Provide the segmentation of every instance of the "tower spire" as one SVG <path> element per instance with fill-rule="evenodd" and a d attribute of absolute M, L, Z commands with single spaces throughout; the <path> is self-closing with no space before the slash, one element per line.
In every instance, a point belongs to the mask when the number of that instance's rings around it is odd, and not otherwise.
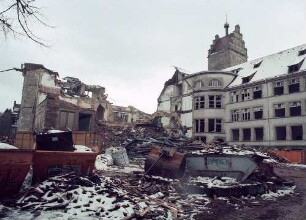
<path fill-rule="evenodd" d="M 227 21 L 227 14 L 226 17 L 226 23 L 224 25 L 226 36 L 228 35 L 228 31 L 229 25 Z"/>

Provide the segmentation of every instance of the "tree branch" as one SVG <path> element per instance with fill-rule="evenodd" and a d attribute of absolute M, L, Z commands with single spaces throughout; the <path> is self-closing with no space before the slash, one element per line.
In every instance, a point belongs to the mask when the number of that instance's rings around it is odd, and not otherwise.
<path fill-rule="evenodd" d="M 8 33 L 18 34 L 25 36 L 34 42 L 45 47 L 49 47 L 44 41 L 43 39 L 39 37 L 34 33 L 30 27 L 30 25 L 35 21 L 44 26 L 51 28 L 54 28 L 43 21 L 42 21 L 40 12 L 40 8 L 34 5 L 35 0 L 9 0 L 13 2 L 7 8 L 0 12 L 0 26 L 5 37 L 7 37 Z M 14 25 L 14 17 L 18 21 Z M 15 10 L 15 16 L 11 15 Z"/>

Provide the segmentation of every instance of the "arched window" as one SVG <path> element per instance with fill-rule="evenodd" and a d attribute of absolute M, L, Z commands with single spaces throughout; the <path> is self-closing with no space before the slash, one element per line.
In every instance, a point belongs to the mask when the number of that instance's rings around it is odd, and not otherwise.
<path fill-rule="evenodd" d="M 217 79 L 212 79 L 209 83 L 209 87 L 221 87 L 221 82 Z"/>
<path fill-rule="evenodd" d="M 204 86 L 204 85 L 202 81 L 198 81 L 196 82 L 194 87 L 197 88 L 205 87 Z"/>

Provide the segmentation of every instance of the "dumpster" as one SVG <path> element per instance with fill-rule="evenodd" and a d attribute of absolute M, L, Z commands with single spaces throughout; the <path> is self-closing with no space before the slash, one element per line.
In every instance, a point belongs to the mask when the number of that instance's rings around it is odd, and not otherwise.
<path fill-rule="evenodd" d="M 8 149 L 0 149 L 0 197 L 4 198 L 5 197 L 10 197 L 18 193 L 27 173 L 29 172 L 30 165 L 32 164 L 33 154 L 33 150 Z"/>
<path fill-rule="evenodd" d="M 185 154 L 177 151 L 176 149 L 168 147 L 164 147 L 152 146 L 151 150 L 145 162 L 145 172 L 150 175 L 156 175 L 164 177 L 175 178 L 179 178 L 183 176 L 185 169 L 185 165 L 186 161 L 185 158 Z"/>
<path fill-rule="evenodd" d="M 70 131 L 69 131 L 50 130 L 43 133 L 37 134 L 35 135 L 36 141 L 36 148 L 37 150 L 56 151 L 71 151 L 75 150 L 73 146 L 72 132 Z"/>
<path fill-rule="evenodd" d="M 258 168 L 256 161 L 251 155 L 235 155 L 217 154 L 197 155 L 191 154 L 186 156 L 186 169 L 191 176 L 202 176 L 213 177 L 217 176 L 228 177 L 234 178 L 240 181 L 245 181 L 253 171 Z"/>
<path fill-rule="evenodd" d="M 67 172 L 75 172 L 79 173 L 83 175 L 92 174 L 93 168 L 94 170 L 94 165 L 97 154 L 93 152 L 61 151 L 45 151 L 37 150 L 34 152 L 33 169 L 33 181 L 36 182 L 42 181 L 48 178 L 48 177 Z"/>

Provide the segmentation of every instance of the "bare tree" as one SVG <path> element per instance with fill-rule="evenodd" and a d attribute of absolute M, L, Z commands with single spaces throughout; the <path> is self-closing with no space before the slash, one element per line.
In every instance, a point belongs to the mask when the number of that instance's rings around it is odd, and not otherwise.
<path fill-rule="evenodd" d="M 44 22 L 42 18 L 42 14 L 40 13 L 41 9 L 35 5 L 35 0 L 0 0 L 1 5 L 0 6 L 5 9 L 0 9 L 0 30 L 6 38 L 11 32 L 14 36 L 19 35 L 25 36 L 36 43 L 46 47 L 48 46 L 45 41 L 36 35 L 32 30 L 30 25 L 37 22 L 41 25 L 52 28 L 53 27 Z"/>

